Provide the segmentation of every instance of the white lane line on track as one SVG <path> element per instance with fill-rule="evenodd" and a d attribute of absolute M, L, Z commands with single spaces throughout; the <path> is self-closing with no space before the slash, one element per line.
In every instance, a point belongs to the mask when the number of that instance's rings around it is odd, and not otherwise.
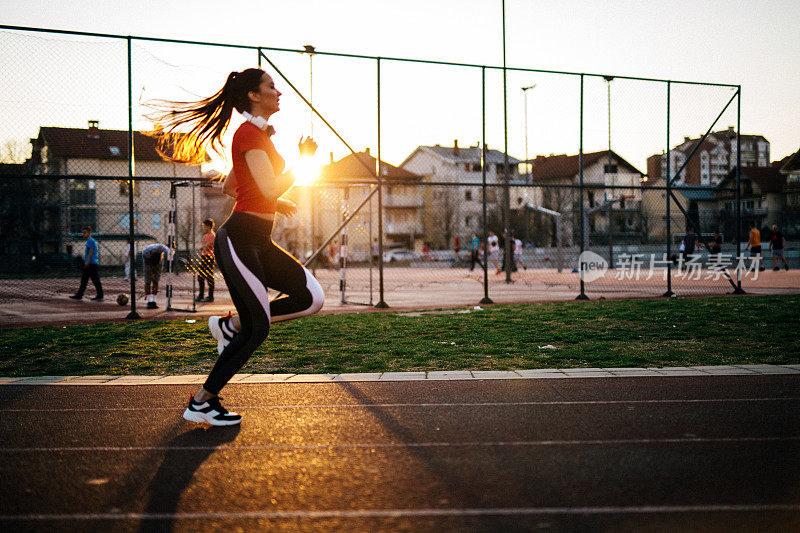
<path fill-rule="evenodd" d="M 732 402 L 786 402 L 800 401 L 800 397 L 770 397 L 768 398 L 727 398 L 705 399 L 671 399 L 649 400 L 594 400 L 510 402 L 443 403 L 397 403 L 375 404 L 310 404 L 251 406 L 239 405 L 227 406 L 232 410 L 269 410 L 292 409 L 347 409 L 370 408 L 459 407 L 499 407 L 532 406 L 588 405 L 667 404 L 717 403 Z M 0 408 L 0 413 L 25 412 L 96 412 L 107 411 L 111 412 L 124 411 L 182 411 L 185 407 L 157 407 L 119 407 L 97 408 L 50 408 L 46 409 L 32 408 L 16 408 L 6 409 Z"/>
<path fill-rule="evenodd" d="M 674 444 L 702 444 L 792 442 L 800 441 L 800 436 L 784 436 L 780 437 L 748 437 L 692 438 L 628 439 L 562 440 L 463 442 L 380 443 L 338 443 L 332 444 L 286 445 L 188 446 L 144 446 L 34 447 L 0 448 L 0 454 L 7 453 L 79 452 L 138 452 L 161 451 L 198 451 L 219 450 L 223 451 L 274 450 L 376 449 L 417 448 L 494 447 L 576 446 Z"/>
<path fill-rule="evenodd" d="M 0 515 L 0 521 L 57 521 L 76 520 L 81 521 L 104 520 L 212 520 L 282 519 L 379 518 L 393 518 L 494 516 L 549 515 L 579 515 L 699 513 L 720 512 L 800 512 L 800 505 L 790 504 L 764 504 L 718 505 L 708 505 L 652 506 L 554 507 L 493 508 L 477 509 L 473 508 L 411 509 L 315 510 L 261 511 L 157 513 L 104 513 Z"/>

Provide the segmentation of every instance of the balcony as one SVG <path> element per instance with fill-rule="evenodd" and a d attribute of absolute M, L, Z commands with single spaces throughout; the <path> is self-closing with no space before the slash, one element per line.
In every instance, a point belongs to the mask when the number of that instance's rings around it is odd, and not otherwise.
<path fill-rule="evenodd" d="M 386 234 L 397 235 L 421 235 L 424 230 L 422 222 L 401 222 L 399 223 L 384 223 L 384 229 Z"/>
<path fill-rule="evenodd" d="M 423 199 L 421 194 L 387 194 L 383 200 L 383 206 L 388 207 L 419 208 L 423 206 Z"/>

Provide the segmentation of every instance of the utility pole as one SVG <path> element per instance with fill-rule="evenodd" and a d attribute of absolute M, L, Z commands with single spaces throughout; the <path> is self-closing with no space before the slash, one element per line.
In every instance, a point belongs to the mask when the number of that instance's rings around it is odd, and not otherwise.
<path fill-rule="evenodd" d="M 527 91 L 536 87 L 536 83 L 532 85 L 527 87 L 522 87 L 521 90 L 523 91 L 524 99 L 524 127 L 525 131 L 524 135 L 525 139 L 525 157 L 526 171 L 530 174 L 531 165 L 529 164 L 528 141 L 528 108 Z"/>
<path fill-rule="evenodd" d="M 315 250 L 317 246 L 315 216 L 315 210 L 316 196 L 313 182 L 309 183 L 307 189 L 309 199 L 310 233 L 311 231 L 310 245 L 311 251 Z M 304 53 L 309 54 L 309 101 L 313 107 L 313 57 L 315 54 L 315 47 L 312 45 L 304 45 Z M 310 126 L 311 138 L 314 139 L 314 112 L 310 107 L 309 111 L 310 115 Z M 311 263 L 312 273 L 316 275 L 316 267 L 317 261 L 315 260 Z"/>

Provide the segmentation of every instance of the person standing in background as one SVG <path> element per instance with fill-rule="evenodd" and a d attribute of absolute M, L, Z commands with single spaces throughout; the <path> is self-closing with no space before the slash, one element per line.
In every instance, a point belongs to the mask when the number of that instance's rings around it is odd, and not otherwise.
<path fill-rule="evenodd" d="M 748 243 L 744 251 L 750 250 L 750 256 L 751 260 L 755 259 L 758 263 L 758 267 L 760 271 L 765 270 L 761 255 L 762 249 L 760 235 L 760 231 L 756 228 L 755 223 L 750 223 L 750 229 Z"/>
<path fill-rule="evenodd" d="M 523 244 L 520 238 L 514 238 L 514 247 L 513 252 L 515 265 L 521 265 L 525 271 L 527 268 L 522 256 L 523 252 Z"/>
<path fill-rule="evenodd" d="M 707 247 L 709 253 L 714 255 L 722 253 L 722 240 L 718 232 L 715 231 L 712 236 Z"/>
<path fill-rule="evenodd" d="M 199 288 L 199 294 L 195 301 L 204 302 L 213 302 L 215 285 L 214 274 L 214 243 L 216 235 L 214 231 L 214 220 L 210 218 L 206 218 L 201 224 L 203 235 L 201 245 L 201 250 L 200 263 L 197 277 Z M 204 298 L 206 280 L 208 283 L 208 297 Z"/>
<path fill-rule="evenodd" d="M 499 260 L 500 251 L 499 240 L 493 231 L 489 231 L 487 240 L 489 249 L 488 258 L 487 260 L 491 260 L 496 270 L 496 274 L 500 274 L 502 272 L 500 267 Z"/>
<path fill-rule="evenodd" d="M 82 299 L 90 277 L 96 290 L 96 296 L 90 300 L 95 301 L 104 301 L 103 291 L 99 275 L 99 270 L 98 249 L 96 241 L 92 237 L 92 227 L 87 225 L 81 229 L 82 236 L 86 241 L 83 270 L 79 289 L 77 293 L 68 298 L 75 300 L 82 300 Z"/>
<path fill-rule="evenodd" d="M 169 253 L 169 249 L 163 244 L 156 243 L 148 246 L 142 251 L 144 280 L 147 305 L 147 309 L 158 309 L 155 299 L 157 294 L 162 267 L 164 257 Z"/>
<path fill-rule="evenodd" d="M 788 271 L 788 264 L 784 253 L 785 241 L 785 237 L 779 230 L 777 225 L 772 225 L 772 236 L 770 240 L 770 247 L 774 264 L 773 271 L 779 271 L 778 258 L 782 260 L 785 270 Z"/>
<path fill-rule="evenodd" d="M 480 264 L 479 257 L 479 252 L 481 244 L 479 239 L 475 233 L 473 233 L 472 236 L 470 251 L 470 271 L 473 271 L 476 263 Z"/>

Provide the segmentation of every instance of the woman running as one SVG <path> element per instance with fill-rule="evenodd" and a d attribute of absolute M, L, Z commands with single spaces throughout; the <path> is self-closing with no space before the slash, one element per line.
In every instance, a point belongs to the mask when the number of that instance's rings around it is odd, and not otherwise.
<path fill-rule="evenodd" d="M 324 294 L 318 282 L 298 261 L 272 241 L 271 234 L 279 197 L 293 186 L 295 178 L 290 171 L 284 172 L 285 161 L 277 152 L 270 138 L 274 131 L 267 121 L 279 108 L 280 93 L 269 75 L 262 70 L 253 68 L 230 73 L 223 88 L 210 98 L 190 103 L 167 103 L 167 109 L 158 118 L 157 134 L 161 155 L 174 161 L 197 163 L 203 161 L 208 148 L 219 151 L 222 137 L 230 121 L 234 108 L 247 120 L 234 133 L 231 150 L 235 177 L 236 201 L 232 214 L 218 230 L 214 245 L 216 260 L 226 282 L 238 314 L 238 329 L 229 319 L 216 322 L 229 336 L 216 363 L 203 386 L 191 397 L 183 416 L 189 421 L 221 426 L 241 423 L 241 416 L 226 410 L 220 403 L 219 392 L 266 339 L 272 322 L 292 319 L 316 313 L 323 306 Z M 302 155 L 313 155 L 317 145 L 307 137 L 298 144 Z M 282 292 L 283 296 L 270 302 L 267 296 L 267 287 Z M 179 135 L 178 128 L 185 125 L 190 125 L 189 135 Z"/>

